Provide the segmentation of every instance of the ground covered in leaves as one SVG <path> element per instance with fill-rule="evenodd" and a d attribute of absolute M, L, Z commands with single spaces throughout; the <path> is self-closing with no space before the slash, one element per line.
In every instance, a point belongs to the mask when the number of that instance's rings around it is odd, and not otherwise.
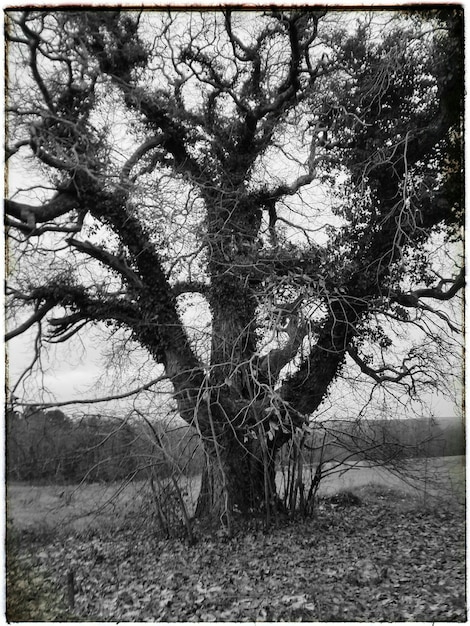
<path fill-rule="evenodd" d="M 425 505 L 395 492 L 379 493 L 361 494 L 361 504 L 326 500 L 320 503 L 313 518 L 294 521 L 285 520 L 267 532 L 253 524 L 230 539 L 219 533 L 199 537 L 192 546 L 184 539 L 162 540 L 143 527 L 138 530 L 95 532 L 89 534 L 34 537 L 23 534 L 7 579 L 9 618 L 45 621 L 143 621 L 166 622 L 235 621 L 465 621 L 465 514 L 462 506 L 434 501 Z M 18 593 L 35 599 L 36 605 L 27 604 L 29 613 L 21 618 Z M 17 574 L 28 570 L 28 577 Z"/>

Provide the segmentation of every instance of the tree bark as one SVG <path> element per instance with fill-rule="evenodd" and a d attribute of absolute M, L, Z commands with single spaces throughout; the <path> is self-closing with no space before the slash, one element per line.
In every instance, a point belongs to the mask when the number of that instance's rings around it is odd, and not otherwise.
<path fill-rule="evenodd" d="M 258 513 L 269 514 L 276 501 L 275 470 L 275 452 L 268 444 L 261 427 L 258 439 L 242 442 L 235 433 L 225 434 L 225 445 L 217 444 L 217 450 L 211 441 L 205 445 L 206 459 L 201 481 L 201 487 L 196 510 L 196 517 L 208 520 L 215 524 L 229 525 L 233 515 L 247 517 Z"/>

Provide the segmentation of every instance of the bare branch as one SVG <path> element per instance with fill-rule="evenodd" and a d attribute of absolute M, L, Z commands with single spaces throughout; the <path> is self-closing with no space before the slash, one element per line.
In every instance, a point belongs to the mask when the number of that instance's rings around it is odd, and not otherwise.
<path fill-rule="evenodd" d="M 67 240 L 69 244 L 78 250 L 96 259 L 112 269 L 118 272 L 131 284 L 139 288 L 143 288 L 143 283 L 139 277 L 127 264 L 124 258 L 120 258 L 95 245 L 94 245 L 87 241 L 85 242 L 72 238 L 68 238 Z"/>
<path fill-rule="evenodd" d="M 40 73 L 37 62 L 37 53 L 41 40 L 40 35 L 32 30 L 26 23 L 28 12 L 24 10 L 20 25 L 28 39 L 28 43 L 30 50 L 30 60 L 29 64 L 32 71 L 32 74 L 47 105 L 50 110 L 53 111 L 54 107 L 51 95 L 48 90 Z"/>
<path fill-rule="evenodd" d="M 391 292 L 391 300 L 405 307 L 415 307 L 413 308 L 423 307 L 423 305 L 419 302 L 420 298 L 429 298 L 441 301 L 446 301 L 451 299 L 457 294 L 459 290 L 463 289 L 465 285 L 465 271 L 463 267 L 458 276 L 454 279 L 441 280 L 438 286 L 431 288 L 425 288 L 419 289 L 406 293 L 400 293 L 395 291 Z M 446 292 L 441 288 L 447 283 L 451 283 L 452 285 Z"/>
<path fill-rule="evenodd" d="M 4 200 L 5 214 L 15 218 L 23 225 L 22 230 L 25 226 L 30 232 L 34 232 L 37 224 L 51 221 L 72 211 L 80 209 L 80 203 L 76 196 L 70 193 L 59 191 L 50 201 L 40 206 L 36 206 L 7 199 Z"/>
<path fill-rule="evenodd" d="M 262 357 L 259 364 L 259 371 L 267 377 L 269 381 L 276 381 L 281 371 L 296 355 L 308 330 L 308 324 L 302 318 L 299 309 L 303 300 L 303 295 L 300 295 L 295 301 L 288 304 L 279 306 L 279 325 L 276 331 L 285 332 L 288 336 L 288 341 L 284 347 L 272 349 L 268 354 Z"/>
<path fill-rule="evenodd" d="M 58 402 L 36 403 L 33 404 L 21 402 L 15 402 L 19 406 L 26 407 L 31 406 L 43 408 L 61 407 L 66 406 L 82 404 L 94 404 L 118 400 L 130 397 L 138 394 L 144 391 L 146 391 L 160 382 L 168 379 L 167 375 L 162 375 L 134 389 L 120 394 L 110 395 L 104 397 L 64 401 Z"/>
<path fill-rule="evenodd" d="M 240 38 L 236 36 L 233 30 L 231 17 L 232 9 L 227 8 L 224 12 L 226 30 L 230 40 L 235 57 L 241 61 L 246 62 L 253 61 L 255 55 L 259 57 L 258 53 L 256 48 L 244 45 Z M 238 52 L 237 47 L 244 53 L 243 55 Z"/>
<path fill-rule="evenodd" d="M 46 224 L 41 227 L 37 227 L 33 230 L 28 226 L 22 222 L 16 220 L 5 215 L 5 225 L 20 231 L 29 237 L 38 237 L 47 232 L 55 232 L 67 234 L 68 233 L 76 233 L 81 231 L 84 219 L 84 212 L 78 216 L 77 222 L 73 225 L 69 226 L 55 225 L 54 223 Z"/>
<path fill-rule="evenodd" d="M 19 151 L 21 147 L 28 145 L 30 145 L 30 139 L 23 139 L 25 140 L 20 140 L 14 143 L 13 145 L 5 147 L 5 160 L 7 161 L 8 159 Z"/>
<path fill-rule="evenodd" d="M 121 173 L 120 178 L 122 184 L 128 181 L 130 173 L 132 169 L 146 153 L 155 148 L 162 145 L 162 136 L 159 136 L 148 140 L 141 145 L 127 161 L 123 167 Z"/>
<path fill-rule="evenodd" d="M 455 296 L 459 290 L 463 289 L 465 285 L 465 270 L 462 268 L 457 278 L 440 281 L 439 285 L 435 288 L 421 289 L 416 290 L 410 295 L 420 298 L 430 298 L 442 301 L 449 300 Z M 443 291 L 442 287 L 444 283 L 452 283 L 452 286 L 447 291 Z"/>
<path fill-rule="evenodd" d="M 347 351 L 356 364 L 360 367 L 361 371 L 369 376 L 378 383 L 381 384 L 388 382 L 398 383 L 406 377 L 410 377 L 412 374 L 412 369 L 403 367 L 400 372 L 391 367 L 387 366 L 380 368 L 372 368 L 362 359 L 358 355 L 357 349 L 353 347 L 349 347 Z M 390 372 L 393 374 L 387 374 L 384 372 Z"/>
<path fill-rule="evenodd" d="M 175 296 L 178 296 L 187 293 L 199 293 L 205 295 L 208 291 L 208 285 L 202 282 L 192 281 L 181 281 L 174 284 L 172 288 L 172 291 Z"/>
<path fill-rule="evenodd" d="M 46 303 L 41 306 L 38 306 L 34 314 L 27 320 L 17 328 L 5 334 L 5 340 L 6 342 L 28 330 L 32 325 L 43 319 L 48 312 L 57 304 L 53 301 L 46 301 Z"/>

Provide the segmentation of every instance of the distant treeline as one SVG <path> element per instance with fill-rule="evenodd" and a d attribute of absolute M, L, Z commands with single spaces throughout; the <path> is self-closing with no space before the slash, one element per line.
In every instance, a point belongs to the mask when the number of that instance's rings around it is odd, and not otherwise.
<path fill-rule="evenodd" d="M 310 464 L 348 459 L 369 460 L 375 462 L 388 462 L 398 459 L 465 455 L 465 435 L 462 422 L 456 419 L 438 420 L 431 418 L 415 418 L 417 419 L 369 420 L 331 420 L 315 425 L 310 434 L 304 435 L 298 448 L 302 451 L 302 462 Z M 281 455 L 281 462 L 286 463 L 296 451 L 286 446 Z"/>
<path fill-rule="evenodd" d="M 31 408 L 22 413 L 10 410 L 6 412 L 6 446 L 7 456 L 6 471 L 8 480 L 33 481 L 81 482 L 111 481 L 152 476 L 165 477 L 173 471 L 188 473 L 201 471 L 201 456 L 198 452 L 196 439 L 186 426 L 172 428 L 161 423 L 132 422 L 96 415 L 88 416 L 78 420 L 69 418 L 60 410 L 45 410 Z"/>
<path fill-rule="evenodd" d="M 45 410 L 29 407 L 22 413 L 10 410 L 6 411 L 7 479 L 20 481 L 89 482 L 154 477 L 162 478 L 174 471 L 188 475 L 202 472 L 203 455 L 194 432 L 183 423 L 170 425 L 160 421 L 129 421 L 97 415 L 87 416 L 79 420 L 70 418 L 60 410 Z M 279 457 L 280 464 L 296 463 L 296 458 L 307 464 L 350 459 L 362 459 L 383 462 L 406 458 L 463 455 L 465 451 L 463 424 L 457 420 L 439 421 L 424 418 L 400 420 L 333 420 L 314 425 L 312 432 L 301 434 L 295 441 L 295 445 L 285 445 Z"/>

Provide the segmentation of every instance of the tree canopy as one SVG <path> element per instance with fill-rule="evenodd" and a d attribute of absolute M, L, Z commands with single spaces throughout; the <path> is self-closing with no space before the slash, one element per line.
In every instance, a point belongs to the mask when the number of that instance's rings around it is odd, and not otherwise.
<path fill-rule="evenodd" d="M 8 70 L 8 158 L 39 176 L 38 186 L 25 180 L 4 203 L 13 265 L 7 290 L 12 318 L 7 340 L 37 325 L 36 351 L 46 342 L 66 342 L 92 324 L 105 324 L 111 335 L 122 330 L 129 341 L 144 348 L 169 381 L 180 417 L 197 429 L 209 461 L 201 495 L 201 510 L 225 514 L 275 506 L 274 461 L 278 448 L 314 423 L 320 406 L 340 378 L 372 381 L 371 388 L 416 397 L 443 384 L 459 340 L 460 311 L 451 307 L 465 284 L 460 242 L 463 222 L 462 133 L 463 115 L 463 56 L 462 9 L 381 11 L 302 9 L 182 11 L 80 10 L 7 10 Z M 196 334 L 186 322 L 185 307 L 196 301 L 207 318 L 206 327 Z"/>

